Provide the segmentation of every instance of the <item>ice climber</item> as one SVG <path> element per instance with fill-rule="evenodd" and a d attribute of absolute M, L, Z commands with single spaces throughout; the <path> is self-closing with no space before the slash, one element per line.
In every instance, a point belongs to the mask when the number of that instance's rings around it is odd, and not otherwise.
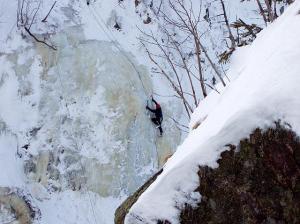
<path fill-rule="evenodd" d="M 163 131 L 161 125 L 163 120 L 163 116 L 161 107 L 159 103 L 157 103 L 152 97 L 152 102 L 156 103 L 155 104 L 155 109 L 151 109 L 147 104 L 146 109 L 150 111 L 154 114 L 154 115 L 153 119 L 152 117 L 151 119 L 153 123 L 157 125 L 157 128 L 159 128 L 160 134 L 161 137 L 163 133 Z"/>

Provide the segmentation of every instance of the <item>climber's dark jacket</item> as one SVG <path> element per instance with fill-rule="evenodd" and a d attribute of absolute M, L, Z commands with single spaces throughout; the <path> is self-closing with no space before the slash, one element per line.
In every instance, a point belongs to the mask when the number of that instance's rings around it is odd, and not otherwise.
<path fill-rule="evenodd" d="M 147 106 L 146 105 L 146 109 L 147 109 L 155 114 L 155 117 L 161 121 L 163 120 L 163 116 L 162 111 L 160 104 L 158 104 L 153 98 L 152 100 L 155 104 L 156 105 L 156 109 L 152 109 Z"/>
<path fill-rule="evenodd" d="M 147 109 L 156 115 L 155 116 L 155 117 L 151 119 L 154 124 L 158 125 L 157 128 L 159 128 L 160 134 L 161 137 L 163 133 L 162 126 L 163 116 L 161 107 L 153 98 L 152 100 L 155 104 L 155 109 L 150 109 L 147 104 L 146 109 Z"/>

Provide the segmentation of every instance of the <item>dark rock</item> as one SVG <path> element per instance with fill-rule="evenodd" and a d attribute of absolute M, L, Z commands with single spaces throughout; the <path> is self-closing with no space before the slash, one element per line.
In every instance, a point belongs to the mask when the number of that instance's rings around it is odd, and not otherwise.
<path fill-rule="evenodd" d="M 121 27 L 117 21 L 114 26 L 115 29 L 119 31 L 121 30 Z"/>
<path fill-rule="evenodd" d="M 148 13 L 147 18 L 147 19 L 143 21 L 144 24 L 148 24 L 151 23 L 152 20 L 150 16 L 149 15 Z"/>
<path fill-rule="evenodd" d="M 264 131 L 257 129 L 246 139 L 242 140 L 238 146 L 238 152 L 234 147 L 230 147 L 230 150 L 222 153 L 221 157 L 218 161 L 219 165 L 218 169 L 213 169 L 206 167 L 200 167 L 198 173 L 200 181 L 200 185 L 197 190 L 203 198 L 196 209 L 188 205 L 182 211 L 180 217 L 180 223 L 188 224 L 207 223 L 229 223 L 233 224 L 238 223 L 300 223 L 300 143 L 294 132 L 277 124 L 275 129 L 269 129 Z"/>
<path fill-rule="evenodd" d="M 125 200 L 117 209 L 115 213 L 115 224 L 123 224 L 125 219 L 125 217 L 129 211 L 129 210 L 132 206 L 138 199 L 143 192 L 151 185 L 162 172 L 163 171 L 162 169 L 158 172 L 152 177 L 142 186 L 132 195 Z M 168 224 L 170 223 L 162 222 L 160 223 Z"/>
<path fill-rule="evenodd" d="M 25 144 L 25 145 L 20 148 L 22 148 L 26 150 L 28 150 L 28 149 L 30 145 L 29 144 Z"/>
<path fill-rule="evenodd" d="M 141 2 L 141 0 L 135 0 L 135 7 L 137 7 Z"/>
<path fill-rule="evenodd" d="M 32 128 L 34 129 L 30 130 L 30 136 L 35 137 L 36 136 L 38 132 L 42 127 L 35 127 L 37 128 Z"/>
<path fill-rule="evenodd" d="M 159 220 L 158 219 L 157 224 L 172 224 L 167 220 L 165 220 L 161 221 L 163 220 Z"/>

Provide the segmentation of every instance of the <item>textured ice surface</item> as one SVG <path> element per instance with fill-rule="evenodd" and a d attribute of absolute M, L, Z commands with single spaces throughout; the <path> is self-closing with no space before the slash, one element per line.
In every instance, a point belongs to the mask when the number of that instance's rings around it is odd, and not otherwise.
<path fill-rule="evenodd" d="M 2 104 L 0 111 L 0 153 L 10 160 L 6 164 L 14 167 L 7 174 L 14 178 L 3 177 L 7 173 L 0 175 L 0 186 L 18 186 L 27 190 L 33 197 L 41 211 L 41 223 L 80 223 L 93 221 L 94 217 L 93 206 L 97 208 L 98 223 L 108 223 L 112 220 L 114 211 L 123 196 L 135 191 L 150 175 L 163 165 L 165 158 L 173 152 L 180 139 L 180 133 L 171 120 L 165 118 L 164 127 L 166 135 L 162 138 L 157 137 L 157 131 L 150 121 L 145 109 L 145 104 L 148 97 L 146 93 L 152 89 L 152 82 L 146 68 L 137 64 L 130 53 L 126 56 L 110 43 L 105 41 L 85 40 L 80 27 L 72 27 L 52 38 L 59 50 L 55 52 L 39 45 L 34 48 L 28 47 L 12 53 L 1 56 L 0 97 Z M 173 110 L 176 106 L 161 105 L 169 114 L 180 113 L 180 110 Z M 136 64 L 140 78 L 126 57 Z M 73 218 L 67 219 L 63 216 L 66 212 Z M 0 166 L 1 170 L 6 163 L 2 163 Z"/>
<path fill-rule="evenodd" d="M 32 147 L 38 148 L 42 147 L 48 150 L 63 150 L 62 157 L 70 151 L 81 155 L 72 162 L 80 160 L 85 172 L 89 173 L 86 180 L 90 189 L 106 196 L 111 195 L 118 195 L 120 191 L 131 192 L 145 180 L 145 171 L 144 167 L 149 168 L 146 172 L 151 173 L 157 168 L 156 130 L 152 126 L 145 112 L 145 106 L 146 94 L 141 82 L 147 90 L 152 88 L 151 81 L 148 77 L 147 70 L 141 66 L 137 66 L 141 76 L 141 80 L 137 74 L 132 66 L 122 54 L 108 42 L 86 41 L 77 36 L 82 31 L 77 28 L 73 28 L 58 36 L 56 40 L 60 46 L 58 52 L 54 54 L 47 49 L 40 48 L 44 69 L 41 83 L 44 90 L 41 95 L 40 108 L 40 113 L 44 119 L 40 121 L 41 130 L 37 133 L 37 141 L 32 141 Z M 164 144 L 158 144 L 158 151 L 172 151 L 176 144 L 168 139 L 179 135 L 178 131 L 174 130 L 163 140 Z M 129 54 L 130 60 L 134 60 Z"/>

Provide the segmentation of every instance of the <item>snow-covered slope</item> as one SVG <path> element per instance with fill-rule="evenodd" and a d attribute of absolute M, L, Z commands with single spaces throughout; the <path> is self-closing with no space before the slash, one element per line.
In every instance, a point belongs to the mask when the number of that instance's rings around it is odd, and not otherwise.
<path fill-rule="evenodd" d="M 141 196 L 131 209 L 126 218 L 126 223 L 130 224 L 137 223 L 155 223 L 159 220 L 167 220 L 174 224 L 178 222 L 178 216 L 181 208 L 187 203 L 194 205 L 202 196 L 193 192 L 199 185 L 199 179 L 197 173 L 199 165 L 215 168 L 221 152 L 226 150 L 225 144 L 234 143 L 247 136 L 257 127 L 264 128 L 272 126 L 274 121 L 279 119 L 289 124 L 296 133 L 300 136 L 300 94 L 298 86 L 300 82 L 300 66 L 299 62 L 300 52 L 299 25 L 300 27 L 300 2 L 296 1 L 281 17 L 259 34 L 257 38 L 251 46 L 239 49 L 233 57 L 231 67 L 228 74 L 232 82 L 219 94 L 213 92 L 202 102 L 194 113 L 190 126 L 192 131 L 173 156 L 165 165 L 162 173 L 156 180 Z M 197 127 L 193 131 L 191 127 Z"/>

